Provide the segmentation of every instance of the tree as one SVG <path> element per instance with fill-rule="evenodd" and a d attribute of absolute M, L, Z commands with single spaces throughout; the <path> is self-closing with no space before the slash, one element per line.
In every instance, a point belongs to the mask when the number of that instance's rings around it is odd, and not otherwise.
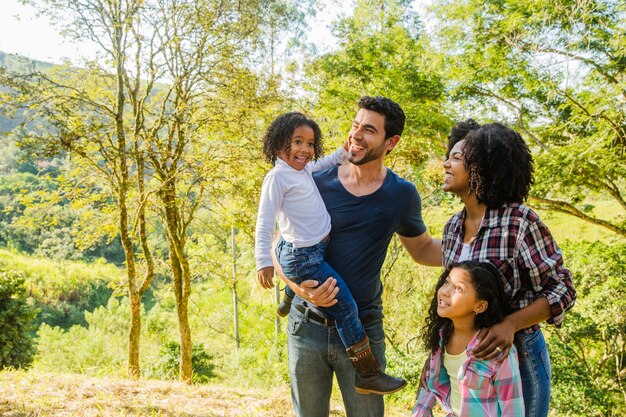
<path fill-rule="evenodd" d="M 307 67 L 308 85 L 304 88 L 315 91 L 314 100 L 316 111 L 324 117 L 320 120 L 328 125 L 324 131 L 344 139 L 354 115 L 354 106 L 362 95 L 381 95 L 389 97 L 401 105 L 407 115 L 407 123 L 403 134 L 402 145 L 393 150 L 391 164 L 397 169 L 416 180 L 421 175 L 416 168 L 422 165 L 438 144 L 438 137 L 449 127 L 449 120 L 443 112 L 444 94 L 444 85 L 436 67 L 435 56 L 430 54 L 427 39 L 422 36 L 422 26 L 417 15 L 411 9 L 411 2 L 403 0 L 359 0 L 352 15 L 334 23 L 334 32 L 338 40 L 339 48 L 316 59 Z"/>
<path fill-rule="evenodd" d="M 536 162 L 535 184 L 531 192 L 531 202 L 540 208 L 566 213 L 604 227 L 621 236 L 626 236 L 626 223 L 623 216 L 604 216 L 596 214 L 586 197 L 595 195 L 612 200 L 622 213 L 626 213 L 625 181 L 626 173 L 626 64 L 624 27 L 626 16 L 625 3 L 609 0 L 561 0 L 553 2 L 539 2 L 531 0 L 482 1 L 458 0 L 436 6 L 438 17 L 434 26 L 440 29 L 437 43 L 446 55 L 446 65 L 452 101 L 474 117 L 478 114 L 501 121 L 505 120 L 526 136 L 533 149 Z"/>
<path fill-rule="evenodd" d="M 46 0 L 46 6 L 57 19 L 71 17 L 67 31 L 72 36 L 88 38 L 100 46 L 103 63 L 92 62 L 79 80 L 72 69 L 59 70 L 53 75 L 34 72 L 27 77 L 12 75 L 5 77 L 5 84 L 17 91 L 12 96 L 16 103 L 36 109 L 36 117 L 45 116 L 47 123 L 40 125 L 40 134 L 28 133 L 34 144 L 41 145 L 47 137 L 51 152 L 59 147 L 71 151 L 103 176 L 116 200 L 121 241 L 125 249 L 131 316 L 129 343 L 129 374 L 139 376 L 138 349 L 141 298 L 155 274 L 155 266 L 148 236 L 149 226 L 157 221 L 148 210 L 155 213 L 165 227 L 177 309 L 181 348 L 180 379 L 191 382 L 191 334 L 187 316 L 188 302 L 191 291 L 191 274 L 186 247 L 189 227 L 208 187 L 218 190 L 225 182 L 213 180 L 224 170 L 218 163 L 224 160 L 223 143 L 200 140 L 203 133 L 222 139 L 222 135 L 211 132 L 226 113 L 222 108 L 230 106 L 215 94 L 240 85 L 230 79 L 240 73 L 246 77 L 262 42 L 262 29 L 270 25 L 274 33 L 285 28 L 294 9 L 272 1 L 212 1 L 158 0 L 121 3 L 117 2 Z M 144 278 L 138 281 L 138 264 L 145 270 Z M 258 119 L 246 106 L 249 119 Z"/>
<path fill-rule="evenodd" d="M 133 132 L 126 117 L 125 70 L 128 48 L 141 1 L 119 2 L 111 0 L 102 2 L 50 0 L 36 5 L 58 19 L 68 22 L 67 30 L 75 36 L 84 36 L 100 45 L 104 56 L 115 67 L 112 73 L 92 62 L 88 69 L 80 70 L 65 67 L 47 72 L 33 71 L 27 74 L 3 72 L 3 84 L 12 88 L 8 95 L 17 107 L 31 110 L 22 124 L 23 142 L 51 155 L 62 149 L 78 157 L 76 163 L 92 171 L 79 184 L 91 186 L 103 181 L 115 205 L 120 240 L 124 249 L 127 278 L 126 287 L 130 302 L 129 344 L 128 373 L 134 377 L 139 377 L 139 350 L 141 298 L 154 276 L 154 264 L 147 240 L 145 204 L 148 195 L 143 187 L 144 178 L 137 174 L 137 168 L 142 162 L 133 151 L 139 146 L 129 134 Z M 141 279 L 138 262 L 142 263 L 143 275 Z"/>

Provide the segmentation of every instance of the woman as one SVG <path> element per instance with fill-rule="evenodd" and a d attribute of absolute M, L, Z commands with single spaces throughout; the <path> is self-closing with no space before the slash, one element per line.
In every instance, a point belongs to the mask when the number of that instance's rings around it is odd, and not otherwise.
<path fill-rule="evenodd" d="M 532 183 L 533 161 L 528 147 L 517 132 L 497 122 L 480 127 L 470 120 L 455 126 L 451 132 L 445 163 L 444 191 L 458 195 L 465 207 L 450 219 L 445 226 L 442 241 L 444 267 L 466 260 L 489 262 L 499 270 L 513 312 L 501 322 L 479 332 L 480 342 L 471 352 L 475 358 L 490 360 L 502 354 L 506 357 L 513 344 L 515 333 L 521 331 L 520 367 L 526 416 L 547 416 L 549 407 L 551 370 L 547 348 L 539 324 L 544 320 L 560 328 L 566 310 L 573 306 L 576 296 L 571 279 L 571 274 L 563 265 L 562 254 L 550 232 L 535 212 L 523 204 L 527 197 Z"/>

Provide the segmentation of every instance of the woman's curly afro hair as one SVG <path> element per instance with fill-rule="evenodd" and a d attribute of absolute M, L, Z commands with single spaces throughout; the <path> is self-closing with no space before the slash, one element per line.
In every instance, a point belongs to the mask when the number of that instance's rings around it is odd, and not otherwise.
<path fill-rule="evenodd" d="M 495 208 L 507 203 L 523 203 L 528 196 L 530 188 L 533 182 L 533 159 L 528 146 L 517 132 L 499 123 L 491 123 L 474 130 L 470 130 L 464 138 L 463 150 L 464 164 L 469 176 L 469 190 L 475 192 L 479 203 L 484 203 L 490 208 Z"/>

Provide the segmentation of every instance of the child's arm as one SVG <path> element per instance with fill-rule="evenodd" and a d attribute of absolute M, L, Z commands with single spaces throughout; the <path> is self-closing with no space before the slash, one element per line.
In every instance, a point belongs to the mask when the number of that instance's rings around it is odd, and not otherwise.
<path fill-rule="evenodd" d="M 494 384 L 499 411 L 501 412 L 500 417 L 523 417 L 525 413 L 521 379 L 518 360 L 517 351 L 513 346 L 507 357 L 502 362 L 494 378 Z"/>
<path fill-rule="evenodd" d="M 328 169 L 341 164 L 347 159 L 348 153 L 348 142 L 346 141 L 343 146 L 339 148 L 333 153 L 329 155 L 322 157 L 315 161 L 311 161 L 307 166 L 311 171 L 316 171 L 321 170 Z"/>
<path fill-rule="evenodd" d="M 282 203 L 282 198 L 283 194 L 280 183 L 271 171 L 265 178 L 262 187 L 255 231 L 255 252 L 257 272 L 257 277 L 260 283 L 263 288 L 274 288 L 273 280 L 274 268 L 272 258 L 272 239 L 275 227 L 275 220 Z"/>

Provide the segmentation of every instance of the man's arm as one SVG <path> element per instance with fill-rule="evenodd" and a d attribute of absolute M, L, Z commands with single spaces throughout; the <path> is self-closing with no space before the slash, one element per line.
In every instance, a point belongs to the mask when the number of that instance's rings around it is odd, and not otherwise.
<path fill-rule="evenodd" d="M 292 289 L 295 294 L 309 303 L 319 307 L 329 307 L 337 303 L 336 296 L 339 290 L 336 286 L 336 279 L 330 277 L 325 282 L 318 286 L 318 282 L 314 280 L 305 280 L 299 285 L 291 281 L 285 276 L 273 250 L 272 251 L 272 261 L 273 259 L 275 273 Z"/>
<path fill-rule="evenodd" d="M 406 237 L 398 234 L 400 240 L 413 259 L 418 263 L 429 266 L 442 266 L 441 240 L 430 237 L 426 231 L 420 235 L 415 237 Z"/>

